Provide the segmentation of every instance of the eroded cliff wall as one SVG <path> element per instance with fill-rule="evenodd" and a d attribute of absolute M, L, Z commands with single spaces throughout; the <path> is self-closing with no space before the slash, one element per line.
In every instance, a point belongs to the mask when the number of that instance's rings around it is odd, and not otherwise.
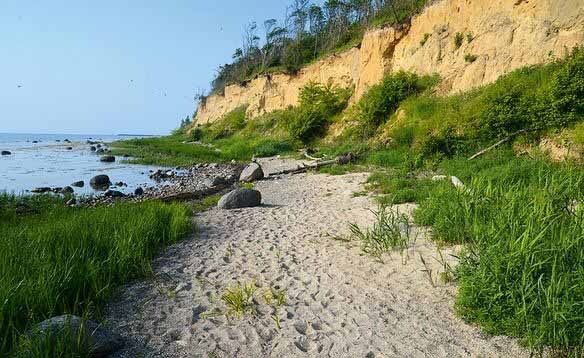
<path fill-rule="evenodd" d="M 387 73 L 400 70 L 412 71 L 421 74 L 437 73 L 442 77 L 441 92 L 448 93 L 462 91 L 493 82 L 500 76 L 522 66 L 546 62 L 565 55 L 572 48 L 584 43 L 584 0 L 439 0 L 428 7 L 412 20 L 411 24 L 400 29 L 386 28 L 372 30 L 366 33 L 360 46 L 339 54 L 333 55 L 303 68 L 297 75 L 279 74 L 258 77 L 244 85 L 231 85 L 226 87 L 224 95 L 211 95 L 198 108 L 197 123 L 201 124 L 211 122 L 220 118 L 226 113 L 241 105 L 248 105 L 248 115 L 252 117 L 297 104 L 299 90 L 310 81 L 335 84 L 344 87 L 355 87 L 353 101 L 359 99 L 370 86 L 380 81 Z M 461 47 L 457 47 L 454 40 L 458 32 L 464 36 Z M 477 58 L 469 62 L 470 56 Z"/>

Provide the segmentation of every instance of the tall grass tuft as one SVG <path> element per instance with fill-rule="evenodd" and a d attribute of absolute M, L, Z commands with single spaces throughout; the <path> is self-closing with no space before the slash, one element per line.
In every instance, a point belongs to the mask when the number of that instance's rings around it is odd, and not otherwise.
<path fill-rule="evenodd" d="M 38 322 L 56 315 L 67 313 L 83 316 L 90 312 L 99 315 L 99 309 L 118 285 L 131 279 L 151 273 L 150 260 L 160 246 L 171 243 L 181 238 L 191 230 L 190 211 L 186 206 L 177 204 L 167 205 L 157 202 L 149 202 L 138 204 L 119 204 L 113 207 L 87 208 L 70 208 L 62 206 L 46 206 L 33 214 L 1 215 L 0 220 L 0 313 L 0 355 L 9 354 L 21 334 Z M 43 199 L 50 203 L 51 199 Z M 0 201 L 6 203 L 6 199 Z"/>
<path fill-rule="evenodd" d="M 355 224 L 350 224 L 351 237 L 361 242 L 363 251 L 375 257 L 381 262 L 383 262 L 383 254 L 393 250 L 400 250 L 402 253 L 407 250 L 412 239 L 410 223 L 407 216 L 394 209 L 388 207 L 384 205 L 380 205 L 377 211 L 373 211 L 375 217 L 375 221 L 372 228 L 363 230 Z"/>

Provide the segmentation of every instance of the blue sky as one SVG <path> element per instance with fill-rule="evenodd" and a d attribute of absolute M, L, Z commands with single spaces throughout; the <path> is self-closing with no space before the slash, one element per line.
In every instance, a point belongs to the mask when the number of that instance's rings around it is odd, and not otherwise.
<path fill-rule="evenodd" d="M 234 49 L 240 46 L 243 28 L 251 21 L 262 23 L 266 18 L 281 18 L 288 1 L 264 0 L 243 1 L 239 0 L 208 1 L 194 0 L 103 0 L 98 1 L 26 0 L 0 0 L 0 132 L 107 134 L 127 133 L 150 134 L 164 134 L 175 128 L 181 119 L 193 112 L 195 105 L 193 98 L 198 89 L 207 89 L 217 66 L 230 60 Z"/>

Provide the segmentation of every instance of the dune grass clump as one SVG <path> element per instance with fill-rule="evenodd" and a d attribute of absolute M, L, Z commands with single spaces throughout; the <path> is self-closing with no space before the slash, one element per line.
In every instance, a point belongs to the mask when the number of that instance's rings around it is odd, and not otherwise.
<path fill-rule="evenodd" d="M 150 202 L 138 204 L 118 204 L 112 207 L 88 208 L 72 208 L 53 204 L 57 199 L 46 197 L 19 199 L 5 195 L 0 202 L 4 203 L 13 201 L 34 202 L 40 201 L 46 204 L 33 213 L 16 213 L 4 206 L 3 213 L 0 217 L 0 310 L 0 356 L 13 350 L 20 334 L 44 319 L 67 313 L 83 316 L 89 313 L 99 316 L 99 310 L 119 284 L 151 273 L 150 260 L 161 246 L 174 242 L 183 237 L 191 230 L 190 211 L 186 206 L 177 204 L 167 205 L 157 202 Z"/>

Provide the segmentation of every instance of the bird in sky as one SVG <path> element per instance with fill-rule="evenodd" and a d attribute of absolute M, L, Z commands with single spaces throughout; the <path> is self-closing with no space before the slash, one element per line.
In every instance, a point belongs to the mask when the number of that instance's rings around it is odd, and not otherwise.
<path fill-rule="evenodd" d="M 23 86 L 19 84 L 18 86 L 17 84 L 17 88 L 21 88 Z"/>

